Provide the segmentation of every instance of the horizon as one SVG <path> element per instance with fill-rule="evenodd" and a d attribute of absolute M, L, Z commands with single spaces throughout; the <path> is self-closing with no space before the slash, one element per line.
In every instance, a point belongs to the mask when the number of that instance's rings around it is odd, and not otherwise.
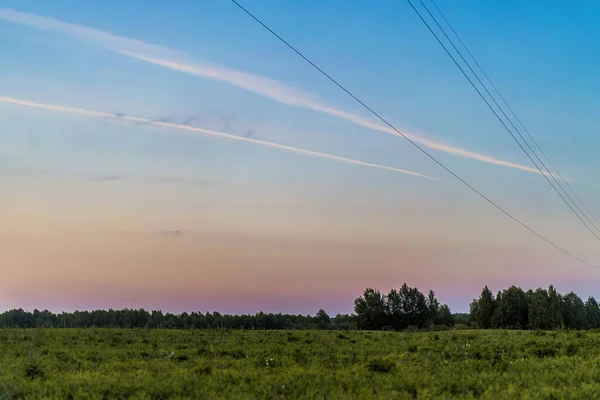
<path fill-rule="evenodd" d="M 0 217 L 4 222 L 0 237 L 0 310 L 153 309 L 177 313 L 203 309 L 232 314 L 271 312 L 312 315 L 322 308 L 331 315 L 352 313 L 352 302 L 368 286 L 386 292 L 406 282 L 426 293 L 429 289 L 455 313 L 464 312 L 486 284 L 494 293 L 513 284 L 527 289 L 554 285 L 560 293 L 573 291 L 583 298 L 599 295 L 600 272 L 562 254 L 491 207 L 367 113 L 229 2 L 138 5 L 134 0 L 116 4 L 6 0 L 0 10 L 0 42 L 5 58 L 0 76 Z M 531 227 L 585 260 L 600 263 L 600 248 L 494 118 L 406 4 L 393 2 L 372 7 L 367 0 L 339 5 L 312 0 L 302 3 L 247 0 L 244 5 L 434 156 Z M 597 217 L 600 202 L 598 112 L 600 79 L 594 69 L 600 55 L 591 39 L 600 32 L 591 10 L 555 2 L 541 9 L 534 4 L 460 4 L 439 0 L 439 6 L 544 151 Z M 587 6 L 600 12 L 600 3 Z"/>

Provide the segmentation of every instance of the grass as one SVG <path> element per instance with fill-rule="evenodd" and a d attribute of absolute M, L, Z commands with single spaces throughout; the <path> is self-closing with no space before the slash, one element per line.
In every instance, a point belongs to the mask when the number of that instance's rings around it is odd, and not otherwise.
<path fill-rule="evenodd" d="M 208 331 L 77 329 L 0 329 L 0 399 L 220 399 L 356 399 L 466 398 L 505 399 L 525 398 L 533 399 L 596 398 L 600 390 L 600 332 L 459 331 L 422 333 L 306 331 Z"/>

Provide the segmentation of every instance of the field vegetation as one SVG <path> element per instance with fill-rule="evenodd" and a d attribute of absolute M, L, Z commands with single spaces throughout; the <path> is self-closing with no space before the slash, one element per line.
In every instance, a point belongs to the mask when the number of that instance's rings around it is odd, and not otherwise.
<path fill-rule="evenodd" d="M 593 331 L 537 331 L 477 330 L 407 333 L 376 331 L 280 331 L 117 329 L 0 329 L 0 399 L 280 399 L 390 399 L 437 398 L 532 399 L 596 398 L 600 390 L 600 333 Z"/>

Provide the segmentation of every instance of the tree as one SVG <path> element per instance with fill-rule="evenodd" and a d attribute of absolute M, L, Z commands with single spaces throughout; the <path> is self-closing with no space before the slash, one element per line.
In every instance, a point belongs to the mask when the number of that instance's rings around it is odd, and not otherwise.
<path fill-rule="evenodd" d="M 320 309 L 317 313 L 316 315 L 316 319 L 320 329 L 326 329 L 329 324 L 331 323 L 331 319 L 324 309 Z"/>
<path fill-rule="evenodd" d="M 550 325 L 552 329 L 562 328 L 563 324 L 562 303 L 562 297 L 551 284 L 547 291 L 548 291 L 550 314 L 551 321 Z"/>
<path fill-rule="evenodd" d="M 520 288 L 513 285 L 504 291 L 502 298 L 505 317 L 505 326 L 510 329 L 525 329 L 528 324 L 528 316 L 529 308 L 528 299 L 524 291 Z"/>
<path fill-rule="evenodd" d="M 435 294 L 431 289 L 426 300 L 428 311 L 428 326 L 439 324 L 439 319 L 440 305 L 439 301 L 435 298 Z"/>
<path fill-rule="evenodd" d="M 594 297 L 590 296 L 587 300 L 585 304 L 586 328 L 591 329 L 600 328 L 600 308 L 597 302 Z"/>
<path fill-rule="evenodd" d="M 539 288 L 529 294 L 529 301 L 528 324 L 529 328 L 534 329 L 543 329 L 545 330 L 554 328 L 554 323 L 553 312 L 551 306 L 551 300 L 546 290 Z"/>
<path fill-rule="evenodd" d="M 389 314 L 389 320 L 392 327 L 397 330 L 404 329 L 410 326 L 422 327 L 426 326 L 429 318 L 429 310 L 425 296 L 416 288 L 411 288 L 406 283 L 398 290 L 392 289 L 387 297 Z"/>
<path fill-rule="evenodd" d="M 497 294 L 496 299 L 496 306 L 492 318 L 492 327 L 497 328 L 520 329 L 524 329 L 528 327 L 529 299 L 525 292 L 520 288 L 514 285 Z"/>
<path fill-rule="evenodd" d="M 360 329 L 381 329 L 384 325 L 386 319 L 387 309 L 385 296 L 380 293 L 379 291 L 372 288 L 367 288 L 361 297 L 354 300 L 354 308 L 357 318 L 357 327 Z"/>
<path fill-rule="evenodd" d="M 586 319 L 585 313 L 586 309 L 584 303 L 575 293 L 571 292 L 563 297 L 563 319 L 565 328 L 572 329 L 582 329 L 585 327 Z"/>
<path fill-rule="evenodd" d="M 495 306 L 492 314 L 491 323 L 491 328 L 501 328 L 505 327 L 506 323 L 505 311 L 503 307 L 502 308 L 503 303 L 502 292 L 498 291 L 495 298 Z"/>
<path fill-rule="evenodd" d="M 480 297 L 478 299 L 474 299 L 470 307 L 470 313 L 471 319 L 477 322 L 479 328 L 486 329 L 492 327 L 492 319 L 496 306 L 496 301 L 493 294 L 486 285 L 481 293 Z"/>
<path fill-rule="evenodd" d="M 437 320 L 437 324 L 442 325 L 453 326 L 454 322 L 454 318 L 452 314 L 448 305 L 444 304 L 442 305 L 441 305 L 438 311 Z"/>

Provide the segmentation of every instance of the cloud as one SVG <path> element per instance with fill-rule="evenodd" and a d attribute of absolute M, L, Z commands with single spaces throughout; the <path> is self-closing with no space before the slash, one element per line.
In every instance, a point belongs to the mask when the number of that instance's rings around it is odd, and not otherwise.
<path fill-rule="evenodd" d="M 122 177 L 118 176 L 106 176 L 102 177 L 98 180 L 105 181 L 118 181 L 122 180 Z"/>
<path fill-rule="evenodd" d="M 84 26 L 63 22 L 53 19 L 20 12 L 10 9 L 0 8 L 0 19 L 32 27 L 37 29 L 65 34 L 69 37 L 156 65 L 207 79 L 224 82 L 291 106 L 304 108 L 341 118 L 363 127 L 401 137 L 394 129 L 359 115 L 325 105 L 313 96 L 303 91 L 272 79 L 241 71 L 191 60 L 186 54 L 172 49 L 117 35 Z M 403 133 L 416 143 L 434 150 L 487 163 L 540 174 L 539 169 L 496 158 L 408 133 Z"/>
<path fill-rule="evenodd" d="M 239 183 L 235 181 L 211 180 L 204 180 L 194 179 L 182 177 L 154 177 L 148 179 L 157 182 L 164 182 L 179 183 L 188 184 L 194 186 L 220 185 L 227 185 L 235 184 Z"/>
<path fill-rule="evenodd" d="M 4 97 L 0 97 L 0 103 L 5 103 L 47 110 L 63 112 L 97 118 L 132 122 L 138 124 L 139 123 L 191 133 L 213 136 L 227 139 L 247 142 L 300 154 L 323 158 L 356 165 L 386 170 L 405 174 L 417 177 L 435 180 L 439 179 L 415 172 L 394 167 L 371 163 L 330 154 L 299 148 L 284 145 L 272 142 L 240 136 L 191 126 L 151 120 L 149 119 L 125 115 L 120 116 L 110 113 L 58 105 L 46 104 Z"/>
<path fill-rule="evenodd" d="M 158 232 L 159 235 L 164 236 L 178 237 L 183 235 L 183 232 L 179 230 L 166 230 Z"/>
<path fill-rule="evenodd" d="M 229 114 L 222 115 L 216 112 L 197 112 L 180 115 L 165 115 L 155 119 L 158 121 L 193 126 L 208 125 L 216 129 L 230 132 L 234 130 L 232 122 L 233 123 L 235 119 L 233 115 Z"/>

